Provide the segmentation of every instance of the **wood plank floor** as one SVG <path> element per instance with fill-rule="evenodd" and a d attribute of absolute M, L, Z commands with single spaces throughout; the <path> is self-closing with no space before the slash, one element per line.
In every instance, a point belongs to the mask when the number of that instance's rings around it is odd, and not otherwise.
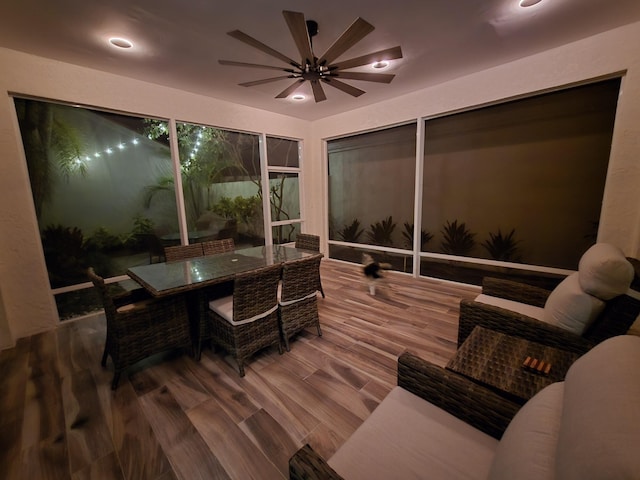
<path fill-rule="evenodd" d="M 291 342 L 291 351 L 280 356 L 274 347 L 256 355 L 246 367 L 246 376 L 240 379 L 233 360 L 206 348 L 200 362 L 178 351 L 144 361 L 124 375 L 116 392 L 110 390 L 112 367 L 110 360 L 105 370 L 100 365 L 106 325 L 102 314 L 63 324 L 56 330 L 20 339 L 14 348 L 0 352 L 0 479 L 132 479 L 136 480 L 255 479 L 264 480 L 288 478 L 288 458 L 306 442 L 325 457 L 331 456 L 383 399 L 396 382 L 396 357 L 406 349 L 443 366 L 455 351 L 459 299 L 475 297 L 479 289 L 388 272 L 386 288 L 374 297 L 368 295 L 358 266 L 325 259 L 321 267 L 325 299 L 318 299 L 323 336 L 317 337 L 314 330 L 305 331 Z"/>

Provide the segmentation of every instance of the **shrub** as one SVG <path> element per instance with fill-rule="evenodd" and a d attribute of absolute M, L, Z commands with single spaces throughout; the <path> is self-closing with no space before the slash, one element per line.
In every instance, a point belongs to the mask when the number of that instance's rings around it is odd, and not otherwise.
<path fill-rule="evenodd" d="M 521 242 L 514 239 L 515 229 L 512 229 L 507 235 L 503 235 L 500 228 L 496 234 L 489 232 L 490 238 L 482 243 L 482 245 L 488 252 L 492 259 L 502 261 L 521 261 L 517 244 Z"/>
<path fill-rule="evenodd" d="M 372 244 L 383 246 L 393 246 L 392 235 L 396 225 L 393 221 L 392 215 L 381 221 L 370 225 L 370 228 L 367 235 Z"/>
<path fill-rule="evenodd" d="M 360 228 L 360 221 L 356 218 L 349 225 L 345 224 L 342 229 L 338 233 L 339 239 L 345 242 L 357 243 L 360 237 L 364 232 L 364 230 Z"/>
<path fill-rule="evenodd" d="M 404 222 L 404 230 L 402 233 L 405 242 L 405 246 L 410 249 L 413 249 L 414 233 L 414 224 L 410 224 L 409 222 Z M 421 242 L 420 246 L 421 250 L 424 250 L 425 245 L 433 238 L 432 234 L 424 230 L 421 230 Z"/>
<path fill-rule="evenodd" d="M 465 256 L 469 254 L 475 245 L 475 233 L 471 233 L 467 228 L 464 222 L 459 224 L 457 220 L 454 220 L 453 223 L 447 221 L 442 230 L 443 238 L 441 245 L 442 252 L 447 254 Z"/>

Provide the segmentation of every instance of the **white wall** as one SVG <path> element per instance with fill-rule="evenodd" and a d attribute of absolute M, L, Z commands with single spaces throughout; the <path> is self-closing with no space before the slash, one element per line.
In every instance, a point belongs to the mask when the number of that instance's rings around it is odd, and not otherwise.
<path fill-rule="evenodd" d="M 326 190 L 326 168 L 323 151 L 323 140 L 348 134 L 406 122 L 421 117 L 429 117 L 547 90 L 625 71 L 618 107 L 606 188 L 604 198 L 598 239 L 616 244 L 629 256 L 640 257 L 640 56 L 637 49 L 640 44 L 640 22 L 552 50 L 397 98 L 393 100 L 314 122 L 310 150 L 314 156 L 308 175 L 324 179 L 323 183 L 308 184 L 306 194 L 313 198 L 320 198 Z M 310 221 L 319 232 L 326 223 L 326 205 L 324 201 L 308 214 L 313 215 Z"/>
<path fill-rule="evenodd" d="M 637 48 L 640 43 L 640 22 L 550 51 L 382 103 L 311 123 L 114 75 L 48 60 L 0 48 L 0 233 L 0 279 L 5 315 L 0 315 L 0 330 L 9 325 L 13 339 L 53 328 L 57 323 L 55 304 L 50 291 L 18 128 L 10 92 L 106 108 L 156 117 L 168 117 L 232 129 L 303 139 L 303 186 L 305 193 L 305 231 L 318 232 L 326 242 L 326 202 L 322 201 L 326 188 L 326 172 L 324 139 L 400 123 L 423 116 L 430 116 L 582 81 L 626 70 L 617 116 L 608 178 L 598 239 L 618 244 L 629 255 L 640 257 L 640 58 Z"/>

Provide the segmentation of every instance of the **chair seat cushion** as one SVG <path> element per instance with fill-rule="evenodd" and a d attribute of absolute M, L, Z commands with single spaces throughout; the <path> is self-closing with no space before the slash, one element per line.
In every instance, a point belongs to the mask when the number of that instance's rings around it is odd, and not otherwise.
<path fill-rule="evenodd" d="M 544 308 L 544 321 L 576 334 L 581 335 L 603 311 L 605 307 L 605 302 L 587 293 L 582 290 L 579 281 L 579 273 L 575 272 L 563 280 L 551 293 L 548 298 Z"/>
<path fill-rule="evenodd" d="M 475 301 L 486 304 L 506 309 L 538 320 L 542 321 L 544 317 L 544 312 L 543 308 L 523 303 L 505 299 L 484 294 L 480 294 L 475 299 Z"/>
<path fill-rule="evenodd" d="M 498 441 L 494 438 L 474 428 L 465 422 L 400 387 L 395 387 L 362 425 L 357 429 L 328 462 L 331 467 L 344 478 L 351 480 L 392 479 L 475 479 L 487 477 Z"/>
<path fill-rule="evenodd" d="M 146 307 L 153 303 L 156 299 L 151 298 L 119 306 L 116 310 L 119 313 L 124 313 L 132 311 L 136 309 L 141 309 Z"/>
<path fill-rule="evenodd" d="M 236 326 L 250 323 L 257 320 L 265 317 L 276 311 L 278 307 L 277 303 L 271 308 L 261 313 L 247 319 L 239 320 L 238 321 L 234 320 L 233 307 L 233 295 L 227 296 L 216 299 L 209 302 L 209 309 L 213 311 L 223 318 L 231 324 Z"/>

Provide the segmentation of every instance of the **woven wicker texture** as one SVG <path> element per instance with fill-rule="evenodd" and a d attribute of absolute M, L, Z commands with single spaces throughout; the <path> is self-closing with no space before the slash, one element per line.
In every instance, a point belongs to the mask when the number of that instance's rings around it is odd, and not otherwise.
<path fill-rule="evenodd" d="M 640 313 L 640 301 L 627 295 L 621 295 L 607 302 L 603 311 L 581 336 L 515 312 L 505 309 L 469 300 L 461 300 L 458 336 L 459 347 L 477 325 L 546 345 L 582 354 L 597 344 L 608 338 L 626 333 Z M 483 283 L 483 293 L 494 296 L 543 307 L 549 292 L 540 288 L 505 280 L 487 278 Z"/>
<path fill-rule="evenodd" d="M 519 282 L 489 277 L 484 277 L 482 285 L 482 293 L 488 295 L 540 307 L 544 307 L 547 299 L 552 291 L 538 287 Z"/>
<path fill-rule="evenodd" d="M 477 326 L 459 349 L 453 359 L 447 364 L 447 368 L 474 380 L 492 387 L 519 403 L 523 403 L 549 384 L 563 380 L 567 371 L 579 356 L 578 354 L 547 346 Z M 552 364 L 548 375 L 537 374 L 521 367 L 527 357 L 540 360 L 547 364 Z"/>
<path fill-rule="evenodd" d="M 212 343 L 223 348 L 235 358 L 238 364 L 240 376 L 244 376 L 244 361 L 258 351 L 272 345 L 277 345 L 280 353 L 282 353 L 278 320 L 277 308 L 273 313 L 252 322 L 240 325 L 234 325 L 209 309 L 208 316 Z M 277 264 L 241 274 L 235 275 L 233 291 L 233 319 L 237 322 L 248 319 L 268 311 L 277 305 L 277 294 L 278 286 L 281 276 L 282 264 Z"/>
<path fill-rule="evenodd" d="M 297 248 L 315 251 L 316 252 L 320 252 L 320 237 L 316 235 L 299 233 L 296 237 L 295 246 Z M 323 298 L 325 298 L 325 295 L 322 286 L 319 267 L 318 270 L 316 280 L 316 290 L 320 291 Z"/>
<path fill-rule="evenodd" d="M 319 274 L 321 255 L 284 263 L 282 276 L 281 303 L 286 303 L 279 306 L 279 318 L 282 337 L 287 351 L 290 351 L 289 338 L 308 327 L 315 326 L 320 337 L 322 334 L 319 321 L 317 299 L 315 294 L 318 290 L 315 281 Z M 295 302 L 290 304 L 286 302 Z"/>
<path fill-rule="evenodd" d="M 222 239 L 207 241 L 201 243 L 204 255 L 210 255 L 223 253 L 228 252 L 233 252 L 235 249 L 235 243 L 233 238 L 225 238 Z"/>
<path fill-rule="evenodd" d="M 165 247 L 165 256 L 167 262 L 182 260 L 197 257 L 204 256 L 203 249 L 201 242 L 189 245 L 181 245 Z"/>
<path fill-rule="evenodd" d="M 328 465 L 326 461 L 313 450 L 310 445 L 306 444 L 293 455 L 289 461 L 289 480 L 343 480 L 343 477 L 339 475 Z"/>
<path fill-rule="evenodd" d="M 104 351 L 101 364 L 106 367 L 107 356 L 111 356 L 114 366 L 114 376 L 111 387 L 116 389 L 123 370 L 143 359 L 161 352 L 178 348 L 191 348 L 187 307 L 184 296 L 176 295 L 160 299 L 149 298 L 144 290 L 137 290 L 131 295 L 121 295 L 114 297 L 110 294 L 102 278 L 95 273 L 92 267 L 87 272 L 103 303 L 107 322 L 107 331 Z M 128 305 L 132 307 L 122 311 L 123 305 Z"/>
<path fill-rule="evenodd" d="M 398 385 L 493 437 L 499 439 L 513 417 L 521 406 L 501 396 L 491 390 L 455 373 L 430 363 L 406 351 L 398 358 Z M 305 445 L 289 459 L 289 478 L 297 480 L 336 480 L 341 478 L 310 446 Z M 426 478 L 429 472 L 425 472 Z"/>

